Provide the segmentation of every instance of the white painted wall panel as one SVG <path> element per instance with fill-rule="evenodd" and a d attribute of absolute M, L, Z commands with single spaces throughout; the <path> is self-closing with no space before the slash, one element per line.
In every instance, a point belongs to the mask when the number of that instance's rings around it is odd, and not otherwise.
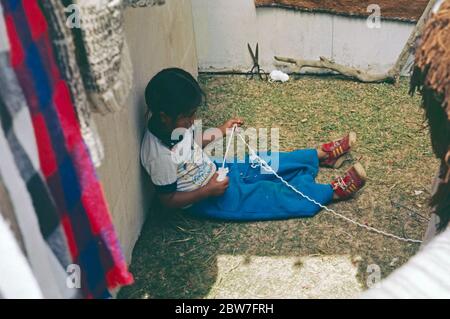
<path fill-rule="evenodd" d="M 273 59 L 273 55 L 281 55 L 311 59 L 317 59 L 322 55 L 344 64 L 380 72 L 386 71 L 395 61 L 414 26 L 413 24 L 393 21 L 381 21 L 381 29 L 369 29 L 364 18 L 353 18 L 320 13 L 310 13 L 278 8 L 256 8 L 253 0 L 192 0 L 194 21 L 200 71 L 212 72 L 217 71 L 247 71 L 252 67 L 252 62 L 246 46 L 248 41 L 254 46 L 256 42 L 260 42 L 260 63 L 267 72 L 277 68 L 277 64 Z"/>

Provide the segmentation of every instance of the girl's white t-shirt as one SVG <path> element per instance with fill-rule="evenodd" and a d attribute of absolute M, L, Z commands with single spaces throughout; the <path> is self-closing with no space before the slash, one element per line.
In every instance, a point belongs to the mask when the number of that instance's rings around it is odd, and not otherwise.
<path fill-rule="evenodd" d="M 162 143 L 160 139 L 147 130 L 143 138 L 141 149 L 141 163 L 150 176 L 153 183 L 159 191 L 165 192 L 182 191 L 193 191 L 207 184 L 216 171 L 216 166 L 195 141 L 194 136 L 195 125 L 184 131 L 182 140 L 170 149 Z"/>

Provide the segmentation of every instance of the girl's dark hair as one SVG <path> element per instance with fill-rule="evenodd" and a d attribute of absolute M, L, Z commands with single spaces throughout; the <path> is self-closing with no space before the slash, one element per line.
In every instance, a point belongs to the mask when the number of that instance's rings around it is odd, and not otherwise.
<path fill-rule="evenodd" d="M 145 100 L 149 110 L 153 114 L 158 116 L 161 111 L 173 119 L 175 119 L 181 115 L 187 115 L 200 106 L 205 101 L 205 95 L 198 83 L 191 74 L 179 68 L 169 68 L 161 71 L 150 80 L 145 90 Z"/>

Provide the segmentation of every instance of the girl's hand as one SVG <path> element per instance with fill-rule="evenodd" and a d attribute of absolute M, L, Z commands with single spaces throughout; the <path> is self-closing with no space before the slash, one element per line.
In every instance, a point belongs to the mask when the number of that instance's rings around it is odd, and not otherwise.
<path fill-rule="evenodd" d="M 225 192 L 228 187 L 229 182 L 229 178 L 227 177 L 222 181 L 217 181 L 218 175 L 217 171 L 214 175 L 205 186 L 208 196 L 221 196 Z"/>
<path fill-rule="evenodd" d="M 222 132 L 223 136 L 224 135 L 226 134 L 226 130 L 233 127 L 236 124 L 238 127 L 243 125 L 244 123 L 244 121 L 240 118 L 234 118 L 227 121 L 221 126 L 219 128 Z"/>

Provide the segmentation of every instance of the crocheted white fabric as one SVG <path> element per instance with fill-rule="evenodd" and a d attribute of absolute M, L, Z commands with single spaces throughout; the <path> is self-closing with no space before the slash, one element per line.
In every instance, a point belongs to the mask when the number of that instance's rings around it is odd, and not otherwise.
<path fill-rule="evenodd" d="M 117 111 L 123 108 L 132 86 L 133 73 L 130 56 L 124 35 L 123 23 L 124 18 L 123 14 L 126 7 L 144 7 L 164 4 L 165 0 L 78 0 L 74 0 L 70 2 L 76 5 L 81 23 L 81 28 L 74 28 L 73 32 L 75 36 L 78 54 L 78 59 L 84 84 L 90 99 L 93 103 L 94 110 L 103 114 Z"/>
<path fill-rule="evenodd" d="M 101 4 L 96 0 L 75 0 L 81 20 L 81 28 L 74 28 L 73 31 L 75 36 L 78 53 L 79 63 L 84 83 L 90 99 L 93 103 L 94 110 L 104 114 L 117 111 L 123 108 L 132 86 L 132 67 L 124 36 L 123 19 L 124 4 L 122 0 L 105 1 Z"/>
<path fill-rule="evenodd" d="M 40 3 L 47 20 L 57 63 L 62 74 L 68 85 L 77 115 L 83 139 L 87 146 L 92 160 L 95 166 L 99 167 L 104 157 L 104 149 L 94 121 L 91 115 L 91 109 L 81 75 L 77 60 L 74 39 L 71 31 L 66 25 L 66 16 L 64 10 L 65 8 L 60 0 L 41 0 Z"/>

